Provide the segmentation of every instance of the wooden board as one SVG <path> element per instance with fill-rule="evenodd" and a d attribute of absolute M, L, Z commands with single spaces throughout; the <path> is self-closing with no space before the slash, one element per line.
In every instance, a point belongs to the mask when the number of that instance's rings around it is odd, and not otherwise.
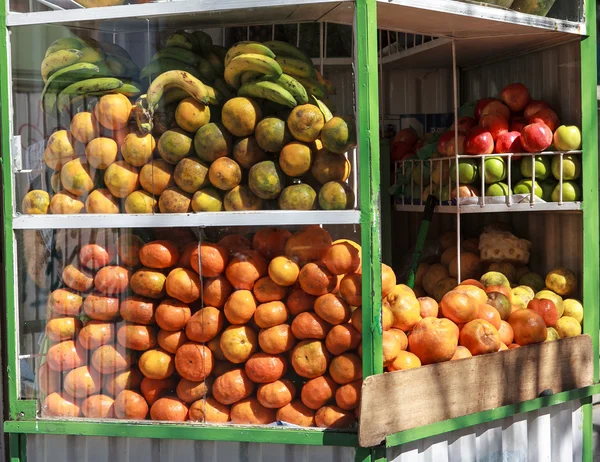
<path fill-rule="evenodd" d="M 365 379 L 362 388 L 359 429 L 359 443 L 363 448 L 380 444 L 387 435 L 417 427 L 478 412 L 537 398 L 544 390 L 550 390 L 554 393 L 590 386 L 593 382 L 593 357 L 592 338 L 586 335 L 559 340 L 466 359 L 435 364 L 409 370 L 371 376 Z"/>

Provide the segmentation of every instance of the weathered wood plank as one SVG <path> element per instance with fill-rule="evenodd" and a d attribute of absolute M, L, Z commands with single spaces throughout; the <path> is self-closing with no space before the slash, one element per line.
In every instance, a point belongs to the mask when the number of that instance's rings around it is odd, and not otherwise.
<path fill-rule="evenodd" d="M 537 398 L 543 391 L 550 390 L 554 393 L 585 387 L 593 384 L 593 351 L 591 338 L 588 334 L 556 341 L 533 345 L 477 357 L 425 366 L 420 368 L 368 377 L 363 383 L 360 413 L 359 444 L 364 447 L 379 445 L 387 435 L 436 422 Z"/>

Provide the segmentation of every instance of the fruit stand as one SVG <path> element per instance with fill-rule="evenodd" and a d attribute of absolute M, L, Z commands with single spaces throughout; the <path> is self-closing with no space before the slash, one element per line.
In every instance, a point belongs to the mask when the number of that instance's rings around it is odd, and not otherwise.
<path fill-rule="evenodd" d="M 598 163 L 595 1 L 462 2 L 457 0 L 329 1 L 278 2 L 2 0 L 0 82 L 5 274 L 6 430 L 13 460 L 75 460 L 78 447 L 93 447 L 101 436 L 107 444 L 84 456 L 92 460 L 113 457 L 124 440 L 133 448 L 129 460 L 150 449 L 191 460 L 215 442 L 219 461 L 249 458 L 236 444 L 267 457 L 292 458 L 300 446 L 306 459 L 468 460 L 477 450 L 450 444 L 468 436 L 478 448 L 485 433 L 494 435 L 480 457 L 525 451 L 533 461 L 547 456 L 590 460 L 592 442 L 591 397 L 599 391 L 598 240 Z M 535 434 L 537 445 L 504 433 Z"/>

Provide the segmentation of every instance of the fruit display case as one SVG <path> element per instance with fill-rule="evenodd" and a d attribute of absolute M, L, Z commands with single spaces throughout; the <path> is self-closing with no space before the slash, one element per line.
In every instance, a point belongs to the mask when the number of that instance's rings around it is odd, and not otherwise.
<path fill-rule="evenodd" d="M 188 0 L 97 8 L 47 11 L 10 12 L 3 17 L 6 31 L 4 66 L 1 66 L 3 84 L 1 99 L 12 104 L 2 104 L 3 132 L 12 136 L 3 138 L 4 165 L 10 165 L 11 169 L 4 169 L 7 268 L 14 267 L 14 272 L 6 271 L 6 287 L 13 288 L 7 292 L 9 420 L 4 425 L 8 432 L 199 439 L 199 440 L 254 441 L 270 443 L 331 445 L 331 446 L 372 446 L 376 448 L 356 451 L 357 460 L 380 456 L 383 446 L 378 446 L 386 436 L 388 447 L 470 425 L 575 399 L 588 400 L 595 388 L 590 385 L 597 382 L 597 361 L 590 361 L 589 337 L 565 339 L 544 347 L 556 355 L 555 346 L 565 342 L 563 354 L 584 352 L 573 381 L 552 385 L 555 392 L 550 398 L 537 398 L 537 394 L 524 394 L 511 398 L 513 401 L 488 402 L 449 414 L 442 414 L 398 428 L 396 423 L 362 417 L 356 433 L 357 391 L 363 378 L 376 374 L 376 380 L 406 380 L 416 376 L 413 371 L 384 374 L 383 356 L 390 336 L 380 317 L 390 315 L 387 306 L 391 275 L 399 264 L 392 260 L 390 240 L 386 239 L 380 244 L 380 236 L 394 231 L 390 224 L 392 211 L 387 198 L 388 170 L 385 155 L 379 160 L 379 121 L 391 112 L 383 108 L 380 114 L 377 101 L 381 98 L 383 107 L 394 98 L 383 81 L 395 70 L 451 67 L 450 78 L 454 103 L 451 111 L 454 119 L 458 120 L 458 103 L 461 102 L 455 69 L 469 68 L 482 61 L 487 64 L 546 48 L 568 46 L 581 41 L 582 57 L 575 66 L 581 69 L 584 56 L 595 55 L 595 45 L 592 48 L 589 37 L 594 38 L 595 26 L 582 20 L 581 5 L 557 10 L 566 11 L 564 19 L 542 18 L 472 3 L 439 0 L 435 2 L 412 1 L 364 2 L 303 2 L 292 5 L 287 2 L 249 2 L 248 4 L 232 3 L 190 2 Z M 307 185 L 313 193 L 306 204 L 295 202 L 287 210 L 282 206 L 281 195 L 283 186 L 278 186 L 277 195 L 265 194 L 265 205 L 256 210 L 242 202 L 241 210 L 221 205 L 215 211 L 206 206 L 214 198 L 224 203 L 223 195 L 197 195 L 198 210 L 193 205 L 195 193 L 207 186 L 227 191 L 252 181 L 252 167 L 243 167 L 236 185 L 217 186 L 221 176 L 215 167 L 215 175 L 185 191 L 182 178 L 174 178 L 178 188 L 186 193 L 177 196 L 177 202 L 183 195 L 188 201 L 183 208 L 161 210 L 161 201 L 167 202 L 162 193 L 154 192 L 155 184 L 161 180 L 153 169 L 158 161 L 179 167 L 190 151 L 174 162 L 168 160 L 169 152 L 162 150 L 159 138 L 172 131 L 171 135 L 182 135 L 182 122 L 177 120 L 178 129 L 172 126 L 157 136 L 158 154 L 141 162 L 140 168 L 147 162 L 152 167 L 147 185 L 121 192 L 105 174 L 122 167 L 116 173 L 125 176 L 138 166 L 127 153 L 125 139 L 120 139 L 106 114 L 114 110 L 102 111 L 103 97 L 112 95 L 113 89 L 81 90 L 90 101 L 77 102 L 80 114 L 89 114 L 89 120 L 97 119 L 101 126 L 91 141 L 76 136 L 79 133 L 73 114 L 61 120 L 61 115 L 54 117 L 52 108 L 47 112 L 37 110 L 44 85 L 33 69 L 45 59 L 46 49 L 57 37 L 53 32 L 38 33 L 40 27 L 47 31 L 67 27 L 74 36 L 108 41 L 122 46 L 130 53 L 126 57 L 141 69 L 149 63 L 170 58 L 159 47 L 186 42 L 186 36 L 195 31 L 206 31 L 215 43 L 225 46 L 223 52 L 234 49 L 236 42 L 282 40 L 295 43 L 323 77 L 336 86 L 339 94 L 328 91 L 331 106 L 337 106 L 337 110 L 331 110 L 324 100 L 319 100 L 316 90 L 308 92 L 317 99 L 311 107 L 320 110 L 326 120 L 327 112 L 356 118 L 356 150 L 351 140 L 343 144 L 338 153 L 324 133 L 319 140 L 334 155 L 345 155 L 351 171 L 346 173 L 346 163 L 336 169 L 343 173 L 330 172 L 334 176 L 330 179 L 340 185 L 336 193 L 342 197 L 341 203 L 328 206 L 328 198 L 317 199 L 330 181 L 308 180 L 306 167 L 300 173 L 293 171 L 297 164 L 284 166 L 283 151 L 279 154 L 279 168 L 284 169 L 285 175 L 278 173 L 277 165 L 269 175 L 285 179 L 288 187 Z M 151 273 L 166 280 L 175 272 L 188 278 L 199 293 L 203 289 L 206 295 L 198 295 L 192 301 L 165 282 L 168 296 L 179 300 L 179 304 L 189 304 L 202 328 L 208 304 L 218 306 L 220 302 L 207 303 L 206 294 L 211 293 L 204 278 L 220 278 L 219 283 L 233 285 L 239 292 L 246 289 L 238 286 L 233 275 L 223 278 L 224 268 L 215 274 L 203 274 L 203 256 L 200 253 L 206 241 L 215 243 L 227 235 L 245 235 L 251 241 L 249 252 L 260 252 L 260 244 L 253 243 L 263 227 L 276 227 L 287 238 L 304 235 L 307 248 L 319 247 L 319 239 L 326 241 L 321 255 L 310 259 L 322 261 L 318 266 L 307 261 L 299 264 L 299 270 L 311 281 L 326 278 L 324 288 L 311 289 L 299 282 L 303 294 L 316 290 L 313 297 L 333 297 L 342 308 L 341 319 L 329 318 L 325 311 L 311 315 L 313 324 L 304 329 L 320 329 L 317 333 L 301 334 L 301 318 L 309 318 L 281 303 L 291 292 L 273 282 L 273 275 L 265 269 L 270 261 L 252 265 L 265 268 L 258 270 L 266 294 L 252 287 L 258 278 L 253 279 L 250 287 L 261 304 L 278 303 L 288 318 L 295 338 L 302 342 L 315 338 L 322 349 L 332 324 L 344 329 L 352 341 L 347 350 L 336 350 L 334 346 L 325 355 L 335 357 L 325 368 L 330 370 L 318 392 L 329 388 L 330 403 L 314 404 L 319 414 L 317 422 L 321 427 L 350 427 L 321 430 L 278 425 L 286 428 L 243 425 L 253 423 L 270 424 L 295 418 L 270 410 L 263 399 L 249 398 L 254 389 L 265 390 L 249 360 L 252 354 L 275 354 L 255 344 L 260 341 L 252 338 L 247 341 L 253 345 L 248 357 L 231 362 L 246 364 L 244 369 L 235 369 L 246 376 L 250 390 L 230 401 L 222 396 L 212 401 L 207 401 L 208 383 L 192 388 L 189 382 L 200 382 L 206 377 L 186 374 L 184 367 L 177 368 L 177 347 L 170 354 L 161 351 L 156 360 L 176 363 L 155 376 L 147 364 L 153 361 L 142 350 L 157 351 L 154 347 L 157 343 L 163 350 L 169 351 L 165 338 L 172 327 L 165 329 L 165 319 L 142 322 L 122 307 L 129 303 L 118 294 L 121 310 L 112 320 L 120 322 L 103 334 L 108 336 L 106 349 L 91 338 L 92 327 L 104 320 L 89 315 L 82 296 L 71 313 L 58 296 L 70 297 L 71 291 L 83 292 L 86 300 L 99 294 L 87 294 L 91 286 L 109 298 L 114 295 L 112 286 L 124 278 L 132 283 L 116 291 L 124 297 L 149 296 L 137 284 L 134 289 L 134 275 L 137 280 Z M 582 331 L 590 335 L 595 357 L 598 357 L 597 313 L 594 313 L 594 302 L 586 303 L 598 297 L 593 282 L 597 276 L 597 264 L 591 262 L 598 259 L 597 244 L 585 236 L 597 225 L 597 213 L 585 212 L 598 207 L 597 188 L 591 183 L 597 172 L 595 114 L 590 111 L 591 97 L 587 94 L 586 80 L 590 77 L 581 73 L 581 119 L 577 121 L 582 130 L 583 149 L 545 153 L 541 156 L 558 155 L 559 179 L 564 175 L 561 168 L 567 158 L 582 158 L 582 201 L 564 201 L 564 184 L 559 187 L 559 205 L 564 208 L 543 207 L 532 195 L 527 205 L 529 213 L 569 210 L 578 214 L 576 219 L 584 223 L 578 228 L 586 249 L 577 248 L 580 258 L 574 265 L 583 265 L 585 271 L 575 271 L 583 290 L 574 295 L 584 299 L 585 320 Z M 94 169 L 107 170 L 98 182 L 88 173 L 91 183 L 84 192 L 89 194 L 85 202 L 87 213 L 60 215 L 50 202 L 39 207 L 39 201 L 32 195 L 31 177 L 38 172 L 29 163 L 36 149 L 48 150 L 48 137 L 59 140 L 59 144 L 72 135 L 75 138 L 65 164 L 85 157 Z M 102 356 L 99 352 L 94 362 L 93 350 L 112 350 L 123 366 L 117 366 L 121 371 L 132 366 L 128 355 L 120 355 L 119 348 L 140 351 L 137 372 L 128 372 L 149 383 L 166 379 L 174 373 L 180 378 L 179 385 L 190 387 L 187 394 L 175 382 L 167 384 L 171 395 L 160 399 L 171 400 L 163 411 L 155 403 L 150 393 L 161 393 L 143 386 L 133 397 L 147 405 L 140 414 L 126 414 L 123 402 L 127 396 L 122 396 L 121 403 L 111 405 L 113 399 L 124 392 L 115 392 L 118 385 L 102 380 L 102 384 L 93 376 L 107 367 L 97 358 Z M 102 238 L 101 247 L 108 248 L 118 242 L 117 238 L 134 235 L 149 247 L 162 245 L 171 253 L 172 263 L 154 268 L 161 271 L 146 271 L 135 264 L 123 263 L 126 259 L 115 249 L 105 265 L 87 267 L 82 250 L 98 243 L 95 233 L 108 233 Z M 303 370 L 290 357 L 287 375 L 282 379 L 283 372 L 268 379 L 305 406 L 309 398 L 298 400 L 302 394 L 310 394 L 310 380 L 321 377 L 324 371 L 298 373 Z M 40 189 L 52 193 L 53 171 L 61 170 L 56 197 L 63 186 L 71 196 L 62 194 L 82 207 L 85 205 L 78 197 L 85 197 L 70 190 L 78 191 L 78 184 L 71 179 L 58 155 L 58 161 L 50 155 L 40 169 L 48 174 Z M 190 413 L 191 405 L 199 397 L 196 418 L 190 420 L 206 420 L 208 402 L 215 416 L 220 406 L 235 405 L 232 420 L 242 426 L 163 422 L 167 420 L 182 420 L 178 413 Z M 49 289 L 41 290 L 31 282 L 45 270 L 59 274 L 59 280 L 66 286 L 51 286 L 56 297 L 49 298 L 50 311 L 63 317 L 49 318 L 45 304 Z M 186 258 L 179 260 L 169 246 L 175 246 L 178 252 L 184 253 L 184 239 L 175 230 L 188 230 L 192 235 L 192 249 L 195 245 L 199 251 L 195 271 L 186 267 L 195 263 Z M 352 269 L 334 270 L 321 260 L 329 248 L 346 252 L 352 259 Z M 457 281 L 463 280 L 460 250 L 462 229 L 460 214 L 468 211 L 467 205 L 438 207 L 438 211 L 449 211 L 457 216 Z M 49 377 L 64 366 L 64 354 L 49 349 L 68 341 L 76 352 L 75 363 L 65 366 L 70 371 L 63 378 Z M 523 350 L 496 354 L 498 360 L 516 367 L 528 353 L 542 351 L 542 345 L 524 347 Z M 451 374 L 477 374 L 467 368 L 485 367 L 486 356 L 476 358 L 471 363 L 467 360 L 455 364 L 441 364 Z M 215 337 L 187 335 L 200 356 L 216 356 L 221 344 L 213 350 L 209 344 Z M 88 148 L 93 139 L 115 139 L 118 149 L 103 166 L 106 146 L 99 146 L 102 155 L 97 156 Z M 505 204 L 499 206 L 485 202 L 485 197 L 475 207 L 483 213 L 517 210 L 523 204 L 513 204 L 511 191 Z M 340 43 L 352 36 L 352 45 L 339 54 L 336 49 L 329 53 L 328 43 L 333 42 L 329 33 L 337 27 L 345 27 Z M 54 396 L 54 402 L 37 400 L 37 390 L 44 386 L 41 377 L 45 374 L 46 388 L 55 379 L 64 390 Z M 21 41 L 27 34 L 45 37 L 33 56 L 20 57 Z M 149 86 L 141 77 L 141 82 L 121 80 L 119 88 L 129 85 L 126 90 L 137 109 L 145 109 L 142 103 L 136 104 L 136 96 Z M 363 391 L 370 400 L 367 408 L 381 406 L 381 384 L 365 381 Z M 83 309 L 94 321 L 84 317 L 84 328 L 75 317 L 64 333 L 57 325 Z M 221 331 L 238 325 L 217 308 L 211 313 L 226 323 L 216 329 L 223 338 Z M 23 368 L 26 363 L 38 374 L 33 384 L 22 384 Z M 337 242 L 345 238 L 361 245 L 362 271 L 354 267 L 355 247 L 349 242 Z M 195 175 L 209 176 L 216 160 L 199 157 L 200 148 L 194 141 L 185 141 L 194 145 L 201 162 L 212 162 L 210 169 L 196 170 Z M 105 405 L 114 408 L 127 422 L 101 418 L 110 414 L 102 414 Z M 94 397 L 102 386 L 108 395 L 97 402 L 73 402 L 92 394 Z M 80 392 L 75 384 L 78 374 L 91 378 L 91 386 Z M 420 204 L 398 205 L 397 214 L 423 209 Z M 255 332 L 272 326 L 259 322 L 255 314 L 252 326 L 243 329 Z M 211 101 L 209 96 L 199 94 L 188 88 L 185 90 L 203 104 Z M 373 424 L 380 424 L 379 440 L 367 438 Z M 317 32 L 316 54 L 309 50 L 308 37 Z M 393 219 L 412 223 L 418 216 L 395 215 Z M 72 108 L 77 95 L 64 95 L 64 105 Z M 353 370 L 346 378 L 335 374 L 336 367 Z M 262 90 L 260 96 L 256 88 L 240 97 L 264 98 Z M 417 372 L 435 374 L 437 365 L 422 368 Z M 144 131 L 144 113 L 136 121 L 137 130 Z M 359 352 L 355 343 L 357 332 L 362 331 L 362 344 Z M 225 124 L 228 131 L 241 138 L 253 133 L 234 134 L 235 126 Z M 40 341 L 44 332 L 51 341 L 63 340 L 55 345 Z M 63 263 L 53 247 L 62 242 Z M 224 383 L 227 372 L 224 367 L 215 377 Z M 33 253 L 28 245 L 51 246 Z M 152 420 L 162 421 L 152 424 L 140 420 L 149 413 Z M 145 267 L 153 267 L 140 253 L 138 258 Z M 130 196 L 137 194 L 141 203 L 139 210 Z M 89 359 L 80 354 L 78 345 L 90 352 Z M 509 181 L 513 178 L 512 162 L 507 163 Z M 347 130 L 352 131 L 354 122 L 344 118 Z M 362 296 L 348 288 L 362 285 Z M 77 154 L 76 142 L 88 146 Z M 478 156 L 485 177 L 485 158 Z M 31 122 L 36 111 L 43 122 Z M 253 414 L 253 420 L 244 420 L 243 412 Z M 31 133 L 41 127 L 41 140 Z M 314 142 L 295 135 L 296 142 Z M 379 400 L 373 401 L 373 390 L 379 390 Z M 91 414 L 91 419 L 81 419 L 80 412 Z M 364 307 L 351 313 L 348 305 Z M 405 338 L 410 329 L 397 329 Z M 281 90 L 273 97 L 281 104 Z M 399 288 L 404 281 L 396 270 Z M 169 305 L 169 311 L 186 309 Z M 292 160 L 301 156 L 301 151 L 291 155 Z M 532 184 L 535 184 L 536 170 L 532 170 Z M 244 112 L 258 112 L 256 108 L 246 108 Z M 148 70 L 145 77 L 152 77 L 155 71 Z M 126 330 L 137 325 L 136 334 Z M 563 377 L 563 370 L 550 369 Z M 318 176 L 321 170 L 311 171 L 312 176 Z M 382 304 L 380 294 L 385 291 L 386 297 Z M 250 188 L 255 196 L 260 188 Z M 381 266 L 381 261 L 387 261 L 391 266 Z M 390 370 L 389 358 L 385 360 L 387 370 Z M 331 389 L 338 386 L 339 397 Z M 511 159 L 512 153 L 499 154 Z M 32 100 L 25 103 L 23 93 Z M 449 172 L 440 174 L 451 180 Z M 359 325 L 368 325 L 368 329 L 359 329 Z M 94 42 L 84 42 L 81 49 Z M 292 179 L 303 175 L 301 182 Z M 281 148 L 263 150 L 279 152 Z M 283 325 L 279 319 L 273 327 Z M 335 283 L 339 274 L 340 288 Z M 280 364 L 269 365 L 276 370 Z M 192 332 L 194 323 L 187 324 Z M 298 100 L 289 103 L 297 107 Z M 288 257 L 299 258 L 293 252 Z M 202 369 L 208 367 L 202 359 Z M 428 380 L 426 376 L 413 380 Z M 388 403 L 393 409 L 398 403 Z M 94 210 L 95 202 L 102 205 Z M 380 38 L 387 37 L 386 45 Z M 312 269 L 318 272 L 308 276 Z M 447 162 L 451 168 L 452 157 Z M 183 62 L 183 50 L 179 62 Z M 445 183 L 450 189 L 451 181 Z M 95 201 L 90 199 L 95 192 Z M 309 149 L 320 150 L 318 146 Z"/>

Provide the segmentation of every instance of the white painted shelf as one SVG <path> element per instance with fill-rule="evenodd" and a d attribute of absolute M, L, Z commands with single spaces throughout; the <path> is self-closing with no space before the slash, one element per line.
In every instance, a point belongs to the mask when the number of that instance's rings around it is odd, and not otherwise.
<path fill-rule="evenodd" d="M 517 212 L 549 212 L 582 211 L 582 202 L 563 202 L 562 204 L 551 202 L 534 202 L 533 204 L 529 203 L 517 203 L 509 205 L 505 203 L 501 204 L 469 205 L 464 205 L 460 206 L 460 214 L 486 213 Z M 424 212 L 424 206 L 420 205 L 408 205 L 395 204 L 395 210 L 401 212 Z M 435 213 L 456 214 L 457 210 L 456 205 L 443 205 L 435 207 Z"/>

